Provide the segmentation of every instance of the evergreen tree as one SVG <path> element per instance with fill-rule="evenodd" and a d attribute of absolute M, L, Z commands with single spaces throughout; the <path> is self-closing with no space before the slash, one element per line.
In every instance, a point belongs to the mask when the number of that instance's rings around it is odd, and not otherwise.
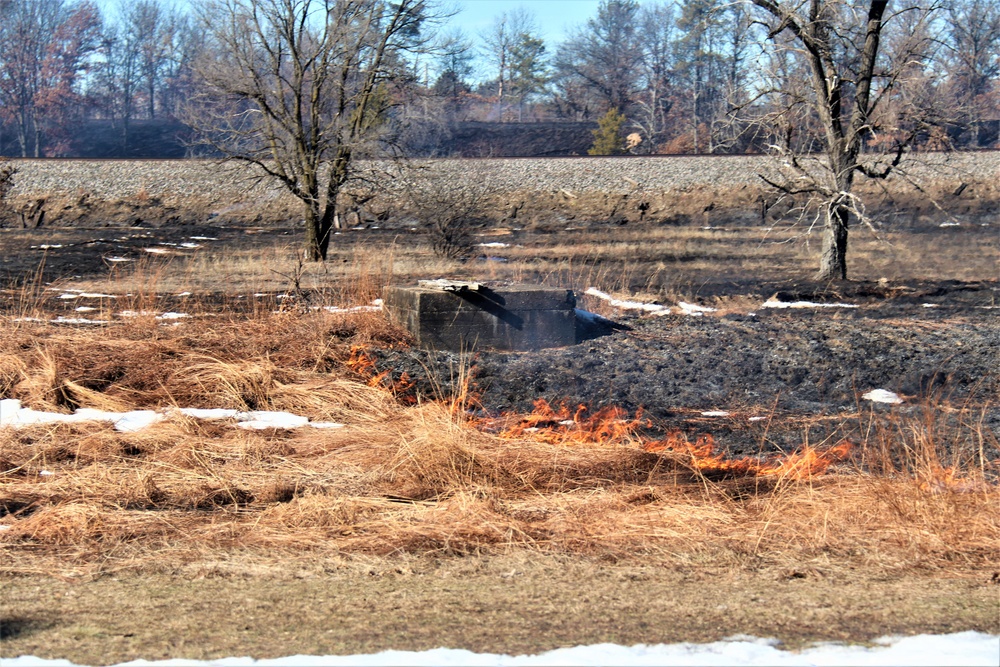
<path fill-rule="evenodd" d="M 626 117 L 616 109 L 612 107 L 598 122 L 598 128 L 593 133 L 595 140 L 593 146 L 588 150 L 588 154 L 593 156 L 606 155 L 619 155 L 624 153 L 624 143 L 621 135 L 623 125 Z"/>

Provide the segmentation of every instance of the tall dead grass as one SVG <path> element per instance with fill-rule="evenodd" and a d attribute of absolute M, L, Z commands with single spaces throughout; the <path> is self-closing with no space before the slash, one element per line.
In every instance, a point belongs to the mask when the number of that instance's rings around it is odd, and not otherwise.
<path fill-rule="evenodd" d="M 404 337 L 377 315 L 285 311 L 189 321 L 142 336 L 136 329 L 68 330 L 37 323 L 0 322 L 0 386 L 3 398 L 18 398 L 37 410 L 191 407 L 288 410 L 318 421 L 339 421 L 345 428 L 246 431 L 225 420 L 205 421 L 175 415 L 140 432 L 122 433 L 103 423 L 52 424 L 0 430 L 0 566 L 6 572 L 45 570 L 100 572 L 124 568 L 162 568 L 226 553 L 252 552 L 276 560 L 291 554 L 479 553 L 523 549 L 673 563 L 702 563 L 738 567 L 825 567 L 834 562 L 853 567 L 959 569 L 993 564 L 1000 542 L 996 464 L 984 455 L 998 444 L 969 410 L 860 414 L 867 436 L 856 458 L 827 475 L 804 479 L 706 476 L 682 456 L 618 444 L 551 444 L 527 437 L 506 440 L 478 430 L 461 416 L 471 397 L 403 404 L 390 391 L 371 385 L 348 364 L 356 344 L 399 345 Z"/>

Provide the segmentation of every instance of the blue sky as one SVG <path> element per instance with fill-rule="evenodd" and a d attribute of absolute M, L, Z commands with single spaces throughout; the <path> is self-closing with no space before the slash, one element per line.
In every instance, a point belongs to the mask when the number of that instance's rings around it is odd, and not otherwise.
<path fill-rule="evenodd" d="M 566 31 L 584 23 L 588 18 L 595 15 L 600 0 L 453 0 L 453 4 L 461 11 L 458 15 L 451 19 L 451 24 L 463 30 L 470 38 L 477 39 L 480 33 L 491 26 L 496 16 L 523 6 L 535 16 L 539 30 L 550 52 L 565 36 Z"/>

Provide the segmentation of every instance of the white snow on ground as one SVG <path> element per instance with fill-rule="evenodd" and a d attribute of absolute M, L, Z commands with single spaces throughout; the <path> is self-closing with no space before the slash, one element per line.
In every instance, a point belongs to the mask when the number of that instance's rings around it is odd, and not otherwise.
<path fill-rule="evenodd" d="M 487 242 L 485 243 L 478 243 L 477 246 L 487 248 L 505 248 L 510 247 L 510 244 L 505 243 L 501 242 Z"/>
<path fill-rule="evenodd" d="M 678 307 L 683 315 L 701 315 L 704 313 L 713 312 L 717 312 L 716 308 L 707 307 L 682 301 L 678 301 Z"/>
<path fill-rule="evenodd" d="M 106 261 L 116 263 L 124 262 L 128 262 L 132 261 L 131 259 L 117 256 L 109 257 L 104 258 Z"/>
<path fill-rule="evenodd" d="M 1000 665 L 1000 637 L 976 632 L 964 632 L 948 635 L 924 635 L 880 640 L 873 648 L 826 643 L 798 652 L 782 651 L 770 639 L 738 638 L 708 644 L 640 645 L 630 647 L 608 644 L 563 648 L 536 655 L 518 655 L 480 654 L 465 650 L 440 648 L 421 652 L 391 651 L 365 655 L 331 656 L 295 656 L 257 660 L 247 657 L 237 657 L 206 661 L 178 659 L 159 661 L 133 660 L 117 667 L 291 667 L 400 665 L 405 666 L 439 665 L 444 667 L 458 665 L 481 666 L 605 665 L 613 666 L 720 665 L 774 666 L 829 665 L 991 666 Z M 76 667 L 67 660 L 48 660 L 27 656 L 4 659 L 4 667 Z"/>
<path fill-rule="evenodd" d="M 331 313 L 369 312 L 377 312 L 383 309 L 381 305 L 369 305 L 365 306 L 345 307 L 347 308 L 332 306 L 323 306 L 322 310 Z M 321 307 L 314 307 L 313 309 L 317 310 Z"/>
<path fill-rule="evenodd" d="M 670 314 L 670 308 L 663 305 L 616 299 L 606 293 L 595 288 L 588 288 L 584 293 L 606 301 L 611 305 L 615 307 L 625 309 L 640 310 L 660 315 Z"/>
<path fill-rule="evenodd" d="M 88 408 L 79 408 L 72 414 L 53 413 L 21 407 L 21 402 L 16 399 L 0 399 L 0 428 L 7 427 L 17 428 L 33 424 L 74 423 L 98 421 L 111 422 L 119 432 L 134 432 L 169 418 L 175 413 L 198 419 L 235 419 L 237 427 L 256 430 L 272 428 L 294 429 L 305 426 L 324 429 L 341 428 L 343 424 L 332 422 L 311 422 L 308 418 L 291 413 L 275 411 L 241 411 L 226 409 L 169 408 L 157 410 L 136 410 L 125 412 L 111 412 Z"/>
<path fill-rule="evenodd" d="M 168 249 L 160 247 L 151 247 L 149 248 L 144 248 L 143 250 L 148 253 L 155 254 L 170 254 L 170 251 Z"/>
<path fill-rule="evenodd" d="M 60 295 L 58 298 L 64 300 L 83 298 L 109 298 L 113 299 L 118 297 L 113 295 L 98 293 L 89 293 L 85 292 L 71 293 L 68 292 Z"/>
<path fill-rule="evenodd" d="M 581 309 L 577 308 L 573 310 L 577 319 L 592 325 L 610 325 L 614 323 L 612 321 L 597 314 Z"/>
<path fill-rule="evenodd" d="M 611 305 L 618 308 L 629 310 L 641 310 L 656 315 L 666 315 L 672 312 L 671 307 L 659 304 L 617 299 L 607 293 L 595 288 L 589 288 L 584 293 L 606 301 Z M 679 315 L 700 316 L 705 313 L 716 312 L 718 309 L 680 301 L 677 307 Z"/>
<path fill-rule="evenodd" d="M 874 389 L 862 395 L 862 399 L 868 400 L 872 402 L 894 404 L 900 404 L 904 402 L 900 396 L 893 392 L 883 389 Z"/>
<path fill-rule="evenodd" d="M 731 414 L 727 411 L 723 411 L 705 411 L 701 413 L 702 416 L 709 417 L 725 417 Z"/>
<path fill-rule="evenodd" d="M 73 318 L 61 316 L 49 321 L 52 323 L 59 324 L 107 324 L 110 322 L 106 320 L 94 320 L 83 318 Z"/>
<path fill-rule="evenodd" d="M 858 304 L 840 303 L 818 303 L 805 301 L 783 302 L 773 297 L 761 304 L 760 308 L 774 308 L 778 309 L 799 308 L 858 308 Z"/>

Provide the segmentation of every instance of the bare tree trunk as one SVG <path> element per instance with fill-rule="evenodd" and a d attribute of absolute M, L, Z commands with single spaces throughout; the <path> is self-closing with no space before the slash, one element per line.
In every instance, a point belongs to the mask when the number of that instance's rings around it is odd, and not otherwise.
<path fill-rule="evenodd" d="M 306 238 L 305 251 L 305 260 L 312 262 L 325 261 L 329 242 L 329 228 L 323 231 L 322 217 L 313 205 L 306 203 L 305 208 Z"/>
<path fill-rule="evenodd" d="M 815 279 L 824 281 L 841 280 L 846 280 L 847 276 L 846 265 L 847 247 L 848 249 L 849 219 L 850 213 L 847 207 L 841 204 L 834 204 L 827 211 L 827 223 L 823 233 L 822 250 L 820 260 L 820 267 Z"/>

